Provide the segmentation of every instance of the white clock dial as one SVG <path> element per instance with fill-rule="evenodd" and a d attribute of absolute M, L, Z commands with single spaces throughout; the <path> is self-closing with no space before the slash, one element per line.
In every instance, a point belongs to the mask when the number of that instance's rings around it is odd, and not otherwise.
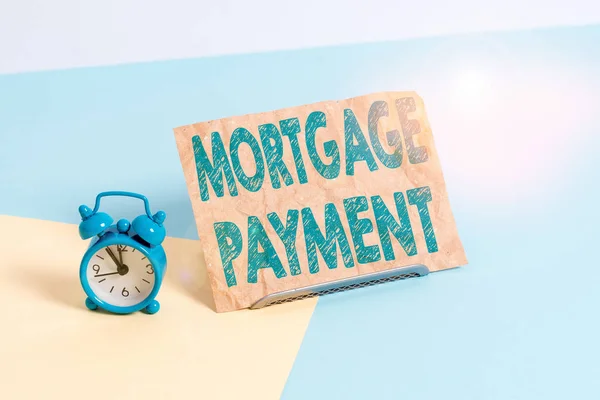
<path fill-rule="evenodd" d="M 137 305 L 147 298 L 154 288 L 156 273 L 151 263 L 143 253 L 133 247 L 117 245 L 113 245 L 102 248 L 93 255 L 89 261 L 86 274 L 89 286 L 99 299 L 109 304 L 120 307 L 125 307 Z"/>

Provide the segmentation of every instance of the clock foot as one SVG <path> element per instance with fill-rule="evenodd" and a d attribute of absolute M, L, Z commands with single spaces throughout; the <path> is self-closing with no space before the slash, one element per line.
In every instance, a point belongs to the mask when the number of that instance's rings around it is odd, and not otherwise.
<path fill-rule="evenodd" d="M 148 304 L 145 309 L 145 312 L 149 314 L 154 314 L 159 311 L 160 307 L 160 303 L 158 301 L 154 300 Z"/>
<path fill-rule="evenodd" d="M 86 297 L 85 303 L 86 307 L 90 310 L 96 310 L 98 307 L 89 297 L 87 299 Z"/>

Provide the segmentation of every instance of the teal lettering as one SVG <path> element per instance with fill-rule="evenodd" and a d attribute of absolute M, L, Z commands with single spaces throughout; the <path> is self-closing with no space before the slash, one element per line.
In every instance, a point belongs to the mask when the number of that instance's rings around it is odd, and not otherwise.
<path fill-rule="evenodd" d="M 367 142 L 352 110 L 350 109 L 344 109 L 345 150 L 346 158 L 346 174 L 350 176 L 354 175 L 354 163 L 360 161 L 366 161 L 368 167 L 371 172 L 378 169 L 378 167 Z M 356 138 L 356 145 L 354 143 Z"/>
<path fill-rule="evenodd" d="M 201 198 L 202 201 L 208 201 L 209 197 L 208 188 L 206 180 L 208 178 L 217 197 L 223 197 L 224 193 L 223 182 L 223 175 L 224 173 L 228 188 L 231 196 L 237 196 L 238 193 L 231 165 L 225 151 L 219 132 L 212 132 L 211 138 L 213 163 L 211 163 L 201 141 L 200 137 L 197 135 L 192 138 L 193 149 L 194 153 Z"/>
<path fill-rule="evenodd" d="M 279 279 L 288 276 L 263 226 L 258 218 L 251 215 L 248 219 L 248 230 L 249 234 L 248 245 L 248 275 L 247 279 L 248 283 L 257 283 L 258 269 L 268 268 L 272 268 L 275 275 Z M 264 251 L 259 251 L 259 244 Z"/>
<path fill-rule="evenodd" d="M 274 124 L 265 124 L 263 125 L 259 125 L 258 128 L 268 169 L 270 176 L 273 189 L 279 189 L 281 186 L 279 176 L 280 174 L 286 186 L 290 186 L 294 181 L 282 158 L 283 156 L 283 143 L 280 132 Z"/>
<path fill-rule="evenodd" d="M 272 226 L 284 245 L 289 264 L 290 271 L 292 275 L 299 275 L 301 271 L 296 248 L 296 238 L 299 214 L 298 210 L 288 210 L 286 225 L 284 226 L 277 214 L 273 212 L 268 214 L 268 219 Z"/>
<path fill-rule="evenodd" d="M 370 108 L 368 118 L 368 128 L 372 147 L 378 159 L 387 167 L 391 169 L 400 167 L 402 162 L 403 156 L 402 144 L 400 138 L 400 134 L 398 130 L 392 130 L 387 132 L 386 135 L 388 145 L 394 147 L 394 152 L 391 154 L 387 153 L 383 147 L 379 139 L 378 130 L 378 123 L 381 117 L 389 117 L 389 110 L 387 102 L 383 101 L 375 101 Z"/>
<path fill-rule="evenodd" d="M 347 218 L 355 249 L 358 263 L 363 264 L 379 261 L 381 256 L 378 246 L 376 245 L 365 246 L 363 235 L 373 232 L 373 224 L 368 218 L 358 218 L 358 213 L 363 212 L 368 210 L 368 202 L 365 196 L 359 196 L 351 198 L 344 199 L 343 203 L 346 212 Z"/>
<path fill-rule="evenodd" d="M 423 187 L 419 188 L 413 189 L 407 191 L 408 200 L 410 205 L 416 205 L 419 213 L 426 243 L 429 253 L 433 253 L 438 251 L 438 247 L 435 234 L 427 205 L 427 203 L 432 201 L 432 195 L 429 187 Z"/>
<path fill-rule="evenodd" d="M 349 243 L 338 213 L 333 203 L 329 203 L 325 205 L 325 228 L 326 236 L 324 237 L 315 220 L 311 209 L 307 207 L 302 210 L 302 216 L 309 268 L 309 272 L 313 274 L 319 272 L 318 256 L 316 249 L 320 251 L 327 266 L 331 269 L 337 268 L 337 245 L 339 242 L 340 251 L 346 268 L 354 267 L 354 262 Z"/>
<path fill-rule="evenodd" d="M 403 193 L 397 191 L 394 196 L 399 222 L 396 221 L 380 196 L 375 196 L 371 197 L 378 231 L 384 255 L 386 261 L 394 260 L 395 256 L 391 242 L 389 232 L 390 230 L 398 241 L 408 256 L 413 256 L 417 254 L 417 249 Z"/>
<path fill-rule="evenodd" d="M 298 177 L 300 183 L 304 184 L 308 182 L 307 176 L 298 140 L 297 134 L 301 132 L 300 124 L 298 118 L 293 118 L 280 121 L 281 134 L 288 137 L 292 151 Z"/>
<path fill-rule="evenodd" d="M 306 138 L 307 150 L 312 163 L 318 173 L 327 179 L 334 179 L 339 175 L 340 169 L 340 158 L 338 146 L 334 140 L 331 140 L 324 143 L 324 152 L 327 157 L 331 158 L 331 164 L 325 164 L 320 158 L 316 148 L 316 132 L 318 128 L 326 127 L 326 114 L 320 111 L 314 111 L 308 117 L 306 123 Z"/>
<path fill-rule="evenodd" d="M 235 129 L 232 135 L 230 143 L 230 153 L 234 171 L 240 184 L 250 192 L 257 192 L 262 186 L 264 178 L 264 163 L 259 143 L 247 129 L 239 127 Z M 252 151 L 255 162 L 256 170 L 254 175 L 250 178 L 243 170 L 240 162 L 239 153 L 239 147 L 242 143 L 246 143 Z"/>
<path fill-rule="evenodd" d="M 396 106 L 401 125 L 406 146 L 409 160 L 411 164 L 422 163 L 428 161 L 428 152 L 426 146 L 416 147 L 414 143 L 413 136 L 421 132 L 421 129 L 418 121 L 413 119 L 409 120 L 407 116 L 408 112 L 416 112 L 416 107 L 415 100 L 411 97 L 396 99 Z"/>
<path fill-rule="evenodd" d="M 223 268 L 228 287 L 236 286 L 237 284 L 235 273 L 233 266 L 233 260 L 237 258 L 240 255 L 243 248 L 243 242 L 241 233 L 236 224 L 229 222 L 217 222 L 213 224 L 219 249 Z"/>

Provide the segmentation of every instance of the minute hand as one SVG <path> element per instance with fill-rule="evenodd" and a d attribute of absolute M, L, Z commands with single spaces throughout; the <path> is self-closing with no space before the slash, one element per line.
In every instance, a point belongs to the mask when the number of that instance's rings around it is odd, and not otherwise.
<path fill-rule="evenodd" d="M 112 251 L 109 247 L 106 247 L 106 249 L 109 255 L 116 265 L 117 265 L 118 269 L 122 268 L 122 265 L 116 257 Z"/>
<path fill-rule="evenodd" d="M 99 277 L 112 275 L 117 274 L 119 274 L 118 270 L 117 272 L 106 273 L 104 274 L 95 275 L 94 277 Z"/>

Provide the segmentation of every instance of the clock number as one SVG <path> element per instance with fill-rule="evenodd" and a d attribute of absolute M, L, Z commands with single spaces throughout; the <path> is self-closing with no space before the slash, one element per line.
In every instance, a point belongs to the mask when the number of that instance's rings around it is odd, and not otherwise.
<path fill-rule="evenodd" d="M 100 270 L 100 266 L 96 264 L 94 264 L 92 268 L 95 273 L 98 274 Z"/>
<path fill-rule="evenodd" d="M 122 292 L 122 296 L 124 297 L 128 297 L 129 295 L 129 291 L 126 290 L 126 288 L 123 288 Z"/>
<path fill-rule="evenodd" d="M 128 250 L 127 251 L 127 246 L 123 245 L 119 245 L 119 243 L 117 246 L 119 251 L 122 252 L 127 252 Z"/>
<path fill-rule="evenodd" d="M 149 274 L 154 274 L 154 270 L 153 269 L 152 264 L 148 264 L 146 267 L 147 269 L 149 268 L 148 272 L 147 270 L 146 273 Z"/>

